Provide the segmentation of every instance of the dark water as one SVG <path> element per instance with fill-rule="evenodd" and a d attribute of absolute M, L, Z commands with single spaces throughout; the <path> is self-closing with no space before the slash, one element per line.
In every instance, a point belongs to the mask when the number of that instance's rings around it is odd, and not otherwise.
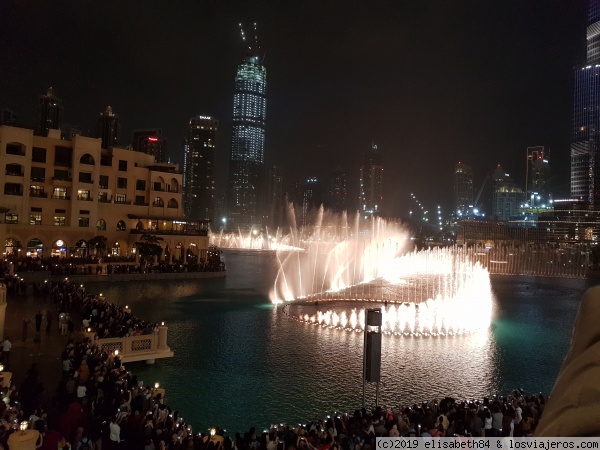
<path fill-rule="evenodd" d="M 228 275 L 224 280 L 207 281 L 118 283 L 88 286 L 95 293 L 101 292 L 111 301 L 130 306 L 136 315 L 149 320 L 166 322 L 169 327 L 169 344 L 176 356 L 149 366 L 139 363 L 127 365 L 147 386 L 158 380 L 167 391 L 167 401 L 200 431 L 212 426 L 220 426 L 232 431 L 245 431 L 249 426 L 265 427 L 276 422 L 299 423 L 339 411 L 351 411 L 362 404 L 362 334 L 322 328 L 289 320 L 269 303 L 268 296 L 275 274 L 274 260 L 268 255 L 231 253 L 226 255 Z M 494 277 L 492 283 L 495 299 L 493 326 L 488 332 L 443 338 L 417 338 L 383 337 L 381 404 L 403 404 L 448 395 L 463 398 L 479 397 L 520 388 L 530 392 L 550 392 L 567 349 L 581 295 L 587 286 L 584 280 L 550 278 Z M 374 405 L 374 390 L 367 389 L 368 404 Z"/>

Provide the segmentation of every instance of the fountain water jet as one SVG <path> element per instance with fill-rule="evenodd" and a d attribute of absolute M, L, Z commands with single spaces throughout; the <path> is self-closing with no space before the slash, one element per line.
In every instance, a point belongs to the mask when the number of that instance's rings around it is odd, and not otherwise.
<path fill-rule="evenodd" d="M 313 237 L 299 242 L 305 249 L 304 253 L 291 255 L 279 260 L 280 267 L 270 296 L 273 303 L 290 302 L 285 310 L 287 315 L 301 321 L 325 327 L 356 331 L 361 331 L 364 320 L 364 308 L 353 306 L 346 310 L 340 305 L 350 301 L 356 304 L 375 302 L 383 304 L 384 333 L 400 336 L 438 336 L 462 334 L 488 328 L 491 322 L 492 308 L 492 296 L 489 272 L 478 263 L 474 263 L 469 250 L 459 247 L 407 252 L 410 243 L 406 232 L 398 225 L 375 218 L 367 230 L 360 229 L 358 215 L 351 233 L 347 225 L 343 233 L 336 233 L 343 238 L 325 239 L 323 233 L 322 213 L 319 218 Z M 305 309 L 311 303 L 319 304 L 323 302 L 333 302 L 334 306 L 325 310 L 318 310 L 310 314 L 296 312 L 296 308 Z"/>

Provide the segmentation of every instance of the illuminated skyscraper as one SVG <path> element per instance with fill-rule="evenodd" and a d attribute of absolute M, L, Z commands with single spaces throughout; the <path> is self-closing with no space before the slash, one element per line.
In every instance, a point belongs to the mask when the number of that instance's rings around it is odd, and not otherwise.
<path fill-rule="evenodd" d="M 218 139 L 219 121 L 209 116 L 195 116 L 190 119 L 187 138 L 184 148 L 184 168 L 183 189 L 184 211 L 187 218 L 206 220 L 214 220 L 215 213 L 216 191 L 214 171 L 215 155 Z"/>
<path fill-rule="evenodd" d="M 574 100 L 571 154 L 571 197 L 588 201 L 594 206 L 600 206 L 600 0 L 590 0 L 588 12 L 587 43 L 587 59 L 586 64 L 575 69 L 574 78 Z"/>
<path fill-rule="evenodd" d="M 382 189 L 383 177 L 383 168 L 381 160 L 381 156 L 378 150 L 377 145 L 373 143 L 368 151 L 363 154 L 363 162 L 360 169 L 360 200 L 359 209 L 363 218 L 367 219 L 371 216 L 380 214 L 383 197 Z"/>
<path fill-rule="evenodd" d="M 266 179 L 264 155 L 265 151 L 266 105 L 266 69 L 262 63 L 262 59 L 258 54 L 260 50 L 257 43 L 253 46 L 248 46 L 248 50 L 237 70 L 233 103 L 233 118 L 229 186 L 229 222 L 233 229 L 242 228 L 261 227 L 265 204 L 265 183 Z M 244 31 L 241 36 L 245 39 Z"/>
<path fill-rule="evenodd" d="M 49 129 L 60 129 L 62 120 L 63 110 L 61 100 L 55 95 L 52 87 L 50 87 L 45 95 L 41 95 L 36 108 L 35 127 L 35 134 L 42 136 L 48 136 Z"/>
<path fill-rule="evenodd" d="M 455 205 L 454 213 L 460 216 L 464 216 L 468 215 L 473 204 L 473 173 L 471 167 L 468 165 L 459 162 L 455 165 L 454 178 L 454 183 Z"/>

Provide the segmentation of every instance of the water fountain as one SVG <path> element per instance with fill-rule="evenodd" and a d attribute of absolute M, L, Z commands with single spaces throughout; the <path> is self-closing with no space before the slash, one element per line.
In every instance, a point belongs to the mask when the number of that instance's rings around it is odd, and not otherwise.
<path fill-rule="evenodd" d="M 292 240 L 305 248 L 305 252 L 278 256 L 279 269 L 270 298 L 275 303 L 286 303 L 282 310 L 290 318 L 307 323 L 350 331 L 361 331 L 364 320 L 364 305 L 370 302 L 383 303 L 384 333 L 400 336 L 435 336 L 461 334 L 488 328 L 491 320 L 492 296 L 488 271 L 472 259 L 470 250 L 456 247 L 421 251 L 411 251 L 411 242 L 405 230 L 399 225 L 375 217 L 366 228 L 357 216 L 350 227 L 344 214 L 336 234 L 323 221 L 322 209 L 310 238 Z M 331 308 L 323 311 L 317 308 L 324 303 L 332 304 Z"/>

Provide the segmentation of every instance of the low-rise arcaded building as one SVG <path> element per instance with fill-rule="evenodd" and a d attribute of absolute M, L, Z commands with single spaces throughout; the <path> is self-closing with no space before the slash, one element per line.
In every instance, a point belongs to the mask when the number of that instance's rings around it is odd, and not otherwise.
<path fill-rule="evenodd" d="M 0 222 L 0 238 L 5 243 L 4 256 L 72 257 L 89 255 L 86 242 L 97 235 L 107 237 L 106 253 L 115 256 L 135 256 L 135 243 L 143 233 L 147 232 L 162 238 L 163 258 L 166 262 L 185 261 L 190 257 L 204 258 L 208 247 L 207 222 L 187 221 L 183 218 L 182 191 L 182 175 L 177 164 L 156 163 L 153 156 L 126 148 L 102 149 L 100 139 L 76 136 L 70 141 L 61 139 L 59 130 L 51 130 L 48 137 L 34 135 L 33 130 L 9 126 L 0 126 Z"/>

